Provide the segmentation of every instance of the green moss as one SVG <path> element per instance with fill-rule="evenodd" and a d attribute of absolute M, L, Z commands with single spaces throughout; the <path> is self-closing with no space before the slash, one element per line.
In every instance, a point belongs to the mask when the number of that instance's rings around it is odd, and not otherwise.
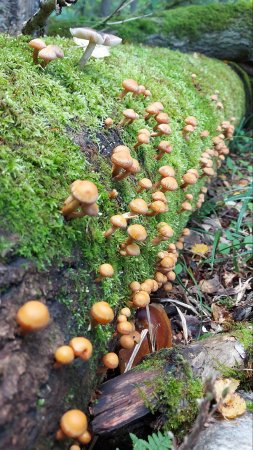
<path fill-rule="evenodd" d="M 104 239 L 102 233 L 109 225 L 110 216 L 121 211 L 126 211 L 128 203 L 136 194 L 135 188 L 136 182 L 133 178 L 119 183 L 113 183 L 110 176 L 111 167 L 107 145 L 113 143 L 112 134 L 101 127 L 105 118 L 111 116 L 118 122 L 125 107 L 133 107 L 141 116 L 147 103 L 146 99 L 126 97 L 121 103 L 118 99 L 122 79 L 132 77 L 152 90 L 153 100 L 162 100 L 171 119 L 173 153 L 166 156 L 157 164 L 153 144 L 132 153 L 140 160 L 142 170 L 137 179 L 147 176 L 155 180 L 158 165 L 171 164 L 175 169 L 178 183 L 186 169 L 199 166 L 199 157 L 204 148 L 211 144 L 211 139 L 219 122 L 225 117 L 236 116 L 238 121 L 244 112 L 244 96 L 242 84 L 235 73 L 223 63 L 203 57 L 182 54 L 164 49 L 155 50 L 132 46 L 120 46 L 112 50 L 112 57 L 102 60 L 90 60 L 84 72 L 80 72 L 78 64 L 82 51 L 74 46 L 73 42 L 66 39 L 57 38 L 54 42 L 64 48 L 65 58 L 50 64 L 46 70 L 32 64 L 31 49 L 27 46 L 28 37 L 12 38 L 1 34 L 0 76 L 1 136 L 0 218 L 2 227 L 18 236 L 13 254 L 32 259 L 39 268 L 47 267 L 53 262 L 60 267 L 67 263 L 73 266 L 68 272 L 69 280 L 76 286 L 76 300 L 68 291 L 66 283 L 58 300 L 67 305 L 71 314 L 69 321 L 73 328 L 85 332 L 88 322 L 88 314 L 91 304 L 102 298 L 108 301 L 114 307 L 125 302 L 128 296 L 127 284 L 134 279 L 142 280 L 153 275 L 155 256 L 158 249 L 164 248 L 163 244 L 157 249 L 150 246 L 150 239 L 155 235 L 157 222 L 163 220 L 169 222 L 175 232 L 173 240 L 179 236 L 188 219 L 188 214 L 176 214 L 184 196 L 180 189 L 168 195 L 169 212 L 158 219 L 134 219 L 146 226 L 149 238 L 141 247 L 141 255 L 136 258 L 119 258 L 118 247 L 127 234 L 118 231 L 108 240 Z M 93 218 L 84 218 L 66 223 L 60 213 L 60 207 L 69 193 L 69 186 L 75 179 L 90 179 L 98 185 L 100 216 Z M 205 143 L 199 137 L 199 133 L 195 132 L 188 143 L 182 138 L 181 130 L 186 115 L 195 115 L 198 121 L 198 131 L 209 129 L 210 136 Z M 108 260 L 115 267 L 115 276 L 97 286 L 93 283 L 98 266 Z M 125 128 L 121 133 L 121 138 L 126 145 L 133 147 L 137 130 L 145 124 L 141 118 L 137 123 Z M 224 112 L 218 112 L 208 99 L 215 89 L 219 90 L 225 107 Z M 115 187 L 119 192 L 121 201 L 109 201 L 107 192 Z M 192 84 L 191 72 L 196 72 L 202 89 L 199 93 Z M 110 334 L 110 327 L 103 332 L 97 331 L 99 341 L 103 333 L 105 342 Z M 200 183 L 190 189 L 196 201 Z M 151 195 L 146 193 L 141 196 L 149 201 Z M 92 155 L 89 149 L 95 145 L 95 150 Z M 3 250 L 9 246 L 4 239 Z"/>
<path fill-rule="evenodd" d="M 159 352 L 156 358 L 159 363 L 159 367 L 161 370 L 161 375 L 149 382 L 144 383 L 147 388 L 152 387 L 152 393 L 146 396 L 142 387 L 139 388 L 139 394 L 144 401 L 146 406 L 153 414 L 157 411 L 163 414 L 163 430 L 174 432 L 180 439 L 186 433 L 192 424 L 198 412 L 198 404 L 197 400 L 203 396 L 203 387 L 200 379 L 194 379 L 191 369 L 187 362 L 173 350 L 170 355 L 170 369 L 168 373 L 164 373 L 165 362 L 168 357 L 168 353 L 163 352 Z M 149 367 L 158 368 L 152 355 L 152 359 L 148 359 L 135 369 L 147 367 L 147 362 L 153 363 Z"/>
<path fill-rule="evenodd" d="M 252 349 L 253 339 L 253 323 L 249 323 L 245 322 L 247 323 L 238 323 L 233 325 L 233 329 L 230 333 L 234 336 L 238 338 L 238 339 L 244 347 L 246 351 Z"/>
<path fill-rule="evenodd" d="M 253 413 L 253 405 L 252 401 L 246 401 L 247 412 L 248 411 L 250 412 Z"/>

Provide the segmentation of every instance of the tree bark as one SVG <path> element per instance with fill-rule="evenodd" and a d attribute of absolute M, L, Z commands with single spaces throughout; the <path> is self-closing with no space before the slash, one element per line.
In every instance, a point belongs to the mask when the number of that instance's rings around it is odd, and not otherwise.
<path fill-rule="evenodd" d="M 22 27 L 24 23 L 39 7 L 40 0 L 1 0 L 0 5 L 0 32 L 6 32 L 10 34 L 17 34 L 21 32 Z"/>
<path fill-rule="evenodd" d="M 150 364 L 150 368 L 138 370 L 138 366 L 134 369 L 104 383 L 100 390 L 101 394 L 93 408 L 94 419 L 92 425 L 94 433 L 100 436 L 105 436 L 112 432 L 114 436 L 124 436 L 125 432 L 133 431 L 137 427 L 136 423 L 138 421 L 141 429 L 147 422 L 151 423 L 155 418 L 150 412 L 145 403 L 143 397 L 148 398 L 153 407 L 158 408 L 162 408 L 162 404 L 154 397 L 152 385 L 163 370 L 164 375 L 170 372 L 176 379 L 180 379 L 183 369 L 183 365 L 177 362 L 177 356 L 188 363 L 192 371 L 194 378 L 201 379 L 204 384 L 209 377 L 216 377 L 221 374 L 219 367 L 240 368 L 244 367 L 245 350 L 242 344 L 233 336 L 225 335 L 206 339 L 184 347 L 163 350 L 148 357 Z M 158 369 L 152 368 L 152 357 L 157 361 L 158 357 L 163 363 L 163 369 Z M 140 396 L 140 389 L 142 393 Z"/>

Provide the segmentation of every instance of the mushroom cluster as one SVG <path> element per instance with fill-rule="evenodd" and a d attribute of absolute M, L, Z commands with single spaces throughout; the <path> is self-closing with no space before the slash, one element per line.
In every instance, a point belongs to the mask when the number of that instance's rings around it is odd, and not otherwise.
<path fill-rule="evenodd" d="M 47 45 L 45 43 L 42 39 L 38 38 L 34 39 L 32 39 L 28 44 L 32 49 L 33 47 L 33 60 L 35 65 L 39 64 L 39 57 L 42 61 L 41 66 L 45 68 L 48 64 L 50 62 L 56 59 L 64 57 L 64 53 L 62 49 L 58 46 L 53 44 Z"/>
<path fill-rule="evenodd" d="M 66 220 L 69 220 L 82 217 L 86 215 L 91 216 L 97 216 L 99 211 L 98 206 L 96 202 L 98 198 L 98 191 L 96 186 L 93 182 L 86 180 L 76 180 L 70 185 L 71 194 L 65 201 L 61 211 Z"/>
<path fill-rule="evenodd" d="M 184 125 L 182 132 L 183 136 L 187 142 L 188 140 L 189 142 L 190 136 L 195 130 L 197 126 L 197 122 L 196 118 L 192 116 L 188 116 L 185 120 L 185 127 Z"/>
<path fill-rule="evenodd" d="M 63 365 L 67 365 L 73 362 L 73 360 L 77 357 L 84 361 L 88 361 L 92 356 L 93 348 L 92 344 L 88 338 L 82 337 L 75 337 L 70 340 L 69 345 L 63 345 L 57 348 L 54 354 L 55 362 L 55 367 L 58 368 Z"/>

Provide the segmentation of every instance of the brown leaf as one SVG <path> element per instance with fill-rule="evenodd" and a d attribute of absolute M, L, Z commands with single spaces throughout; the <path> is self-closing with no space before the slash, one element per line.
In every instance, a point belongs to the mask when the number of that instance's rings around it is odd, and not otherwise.
<path fill-rule="evenodd" d="M 202 279 L 199 283 L 200 290 L 204 293 L 206 293 L 210 294 L 218 292 L 221 289 L 223 292 L 223 288 L 219 281 L 219 279 L 217 275 L 215 275 L 212 279 L 206 280 Z"/>
<path fill-rule="evenodd" d="M 220 306 L 215 303 L 214 302 L 211 306 L 212 315 L 215 322 L 221 324 L 225 322 L 228 322 L 232 320 L 232 318 L 231 314 L 227 311 L 225 307 Z"/>

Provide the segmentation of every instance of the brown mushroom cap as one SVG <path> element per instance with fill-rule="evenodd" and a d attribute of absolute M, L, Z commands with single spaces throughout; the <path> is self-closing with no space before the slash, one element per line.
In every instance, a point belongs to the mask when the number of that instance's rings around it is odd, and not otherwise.
<path fill-rule="evenodd" d="M 74 409 L 67 411 L 61 418 L 60 425 L 63 432 L 66 436 L 70 437 L 75 438 L 83 434 L 87 429 L 88 424 L 86 415 L 81 411 L 76 409 Z"/>
<path fill-rule="evenodd" d="M 135 80 L 131 79 L 125 79 L 124 81 L 123 79 L 122 85 L 125 90 L 129 92 L 136 93 L 138 93 L 138 88 L 139 88 L 138 84 Z"/>
<path fill-rule="evenodd" d="M 184 236 L 189 236 L 191 234 L 191 230 L 188 228 L 184 228 L 182 234 Z"/>
<path fill-rule="evenodd" d="M 147 178 L 144 178 L 138 181 L 139 188 L 140 186 L 143 189 L 151 189 L 152 187 L 152 182 L 151 180 Z"/>
<path fill-rule="evenodd" d="M 133 159 L 129 153 L 130 152 L 124 151 L 120 151 L 118 152 L 114 152 L 111 157 L 111 160 L 114 165 L 124 169 L 129 169 L 133 164 Z"/>
<path fill-rule="evenodd" d="M 36 331 L 41 329 L 45 327 L 49 324 L 50 318 L 49 311 L 46 305 L 39 301 L 32 300 L 27 302 L 22 306 L 19 309 L 16 316 L 16 320 L 17 322 L 25 332 Z"/>
<path fill-rule="evenodd" d="M 62 49 L 59 46 L 51 44 L 47 46 L 47 49 L 50 50 L 54 51 L 58 59 L 59 58 L 64 58 L 64 53 Z"/>
<path fill-rule="evenodd" d="M 197 170 L 198 169 L 192 169 L 194 168 L 190 169 L 186 172 L 196 175 L 194 176 L 197 178 L 199 178 L 199 174 Z"/>
<path fill-rule="evenodd" d="M 174 191 L 178 188 L 178 184 L 175 178 L 169 176 L 164 178 L 161 181 L 161 185 L 163 190 L 168 191 Z"/>
<path fill-rule="evenodd" d="M 126 153 L 130 154 L 130 149 L 128 147 L 123 145 L 118 145 L 120 146 L 116 146 L 112 151 L 112 154 L 119 153 L 123 151 L 124 152 L 128 152 Z"/>
<path fill-rule="evenodd" d="M 71 346 L 67 345 L 63 345 L 63 346 L 58 347 L 55 352 L 54 355 L 56 362 L 62 365 L 69 364 L 74 360 L 75 356 L 74 352 Z"/>
<path fill-rule="evenodd" d="M 78 441 L 82 444 L 86 445 L 90 443 L 92 439 L 92 436 L 90 432 L 89 431 L 85 431 L 82 435 L 78 436 Z"/>
<path fill-rule="evenodd" d="M 132 333 L 127 334 L 129 335 L 122 335 L 119 340 L 120 346 L 126 349 L 130 349 L 134 347 L 135 343 L 133 337 L 132 338 Z"/>
<path fill-rule="evenodd" d="M 123 316 L 130 317 L 131 315 L 131 310 L 127 307 L 125 307 L 121 309 L 120 314 L 125 315 Z"/>
<path fill-rule="evenodd" d="M 188 125 L 192 125 L 190 126 L 196 127 L 197 125 L 197 120 L 196 118 L 192 116 L 188 116 L 187 118 L 186 116 L 185 123 Z"/>
<path fill-rule="evenodd" d="M 122 322 L 119 322 L 117 325 L 117 329 L 118 333 L 125 335 L 129 334 L 132 330 L 132 324 L 130 322 L 126 321 Z"/>
<path fill-rule="evenodd" d="M 137 140 L 137 141 L 139 145 L 142 144 L 140 145 L 145 144 L 149 144 L 150 140 L 149 136 L 145 133 L 141 134 L 142 133 L 138 133 Z"/>
<path fill-rule="evenodd" d="M 71 193 L 76 200 L 87 205 L 90 205 L 96 202 L 98 198 L 98 191 L 96 186 L 93 182 L 86 180 L 75 180 L 71 185 Z"/>
<path fill-rule="evenodd" d="M 163 124 L 159 124 L 156 128 L 156 129 L 160 136 L 161 135 L 170 135 L 172 131 L 171 130 L 171 129 L 168 124 L 167 124 L 161 123 Z"/>
<path fill-rule="evenodd" d="M 34 38 L 36 39 L 32 39 L 28 44 L 31 48 L 38 50 L 42 50 L 42 49 L 47 47 L 47 46 L 43 40 L 39 38 Z"/>
<path fill-rule="evenodd" d="M 152 199 L 155 201 L 161 201 L 166 204 L 167 204 L 167 200 L 165 195 L 164 193 L 160 191 L 155 191 L 157 192 L 152 193 Z"/>
<path fill-rule="evenodd" d="M 155 200 L 157 201 L 153 201 L 150 205 L 150 209 L 151 209 L 153 213 L 157 214 L 164 213 L 168 211 L 168 207 L 167 206 L 164 202 L 165 201 Z"/>
<path fill-rule="evenodd" d="M 153 103 L 149 105 L 145 108 L 145 111 L 150 115 L 157 115 L 160 111 L 158 107 Z"/>
<path fill-rule="evenodd" d="M 127 317 L 125 315 L 121 314 L 119 314 L 118 318 L 117 316 L 117 321 L 118 323 L 127 321 Z"/>
<path fill-rule="evenodd" d="M 166 268 L 173 268 L 175 264 L 175 259 L 171 256 L 167 256 L 161 260 L 160 263 L 161 267 Z"/>
<path fill-rule="evenodd" d="M 146 202 L 142 199 L 140 198 L 136 198 L 131 201 L 128 206 L 129 206 L 129 208 L 132 213 L 145 215 L 148 211 L 148 206 Z"/>
<path fill-rule="evenodd" d="M 138 135 L 142 134 L 146 134 L 149 138 L 151 133 L 150 132 L 150 131 L 144 128 L 145 129 L 141 129 L 138 131 Z"/>
<path fill-rule="evenodd" d="M 188 202 L 186 201 L 182 203 L 181 208 L 182 210 L 187 211 L 191 211 L 192 209 L 192 205 Z"/>
<path fill-rule="evenodd" d="M 100 265 L 99 270 L 100 275 L 103 277 L 112 277 L 114 274 L 114 270 L 111 264 L 107 263 L 103 263 L 105 264 Z"/>
<path fill-rule="evenodd" d="M 160 235 L 167 238 L 172 237 L 174 233 L 173 229 L 167 224 L 164 225 L 160 227 L 159 228 L 159 235 Z"/>
<path fill-rule="evenodd" d="M 158 150 L 163 152 L 166 153 L 170 153 L 172 152 L 172 148 L 171 144 L 167 141 L 161 141 L 157 147 Z"/>
<path fill-rule="evenodd" d="M 93 319 L 97 322 L 101 324 L 107 324 L 111 322 L 114 318 L 114 313 L 112 309 L 108 303 L 104 301 L 102 301 L 95 303 L 92 307 L 90 313 Z"/>
<path fill-rule="evenodd" d="M 138 118 L 140 116 L 132 109 L 125 109 L 123 112 L 123 114 L 127 119 L 134 120 Z"/>
<path fill-rule="evenodd" d="M 161 166 L 158 170 L 159 173 L 163 178 L 168 177 L 174 177 L 175 175 L 175 170 L 173 169 L 174 168 L 168 165 L 164 165 L 166 166 Z M 167 141 L 163 141 L 161 142 L 165 142 Z"/>
<path fill-rule="evenodd" d="M 133 224 L 135 225 L 130 225 L 127 230 L 129 236 L 134 240 L 140 241 L 140 242 L 145 240 L 147 238 L 147 234 L 146 230 L 143 226 L 138 224 Z"/>
<path fill-rule="evenodd" d="M 170 120 L 168 114 L 163 112 L 159 112 L 155 117 L 156 122 L 160 124 L 168 124 Z"/>
<path fill-rule="evenodd" d="M 53 60 L 57 59 L 57 56 L 54 49 L 46 47 L 40 50 L 38 54 L 39 58 L 43 59 L 46 63 L 48 63 Z"/>
<path fill-rule="evenodd" d="M 135 174 L 141 171 L 140 166 L 138 160 L 134 158 L 132 158 L 132 164 L 130 168 L 128 169 L 129 173 L 134 174 Z"/>
<path fill-rule="evenodd" d="M 188 185 L 192 185 L 196 183 L 197 181 L 197 179 L 195 175 L 187 172 L 188 173 L 184 174 L 182 178 L 183 178 L 183 182 Z"/>
<path fill-rule="evenodd" d="M 110 218 L 110 222 L 112 226 L 123 229 L 127 228 L 127 221 L 123 215 L 115 215 Z"/>
<path fill-rule="evenodd" d="M 81 450 L 80 446 L 75 444 L 73 446 L 72 444 L 69 450 Z"/>
<path fill-rule="evenodd" d="M 129 287 L 132 291 L 133 292 L 138 292 L 140 290 L 140 286 L 141 286 L 139 282 L 135 281 L 134 281 L 130 283 L 129 286 Z"/>
<path fill-rule="evenodd" d="M 113 123 L 114 123 L 112 118 L 109 117 L 105 119 L 104 123 L 106 127 L 109 127 L 113 125 Z"/>
<path fill-rule="evenodd" d="M 125 250 L 127 255 L 132 256 L 139 256 L 140 254 L 140 248 L 137 244 L 133 243 L 134 244 L 130 244 L 126 246 Z"/>
<path fill-rule="evenodd" d="M 104 366 L 110 369 L 114 369 L 118 367 L 119 361 L 119 359 L 116 353 L 112 352 L 110 352 L 105 355 L 104 355 L 102 359 Z"/>
<path fill-rule="evenodd" d="M 153 105 L 154 105 L 160 110 L 158 111 L 163 111 L 164 107 L 162 103 L 158 101 L 156 102 L 154 102 Z"/>
<path fill-rule="evenodd" d="M 92 345 L 89 339 L 82 337 L 75 337 L 71 339 L 69 343 L 70 347 L 73 349 L 75 356 L 81 356 L 83 360 L 85 357 L 86 359 L 86 360 L 90 358 L 92 354 Z"/>
<path fill-rule="evenodd" d="M 150 298 L 149 294 L 145 291 L 140 291 L 135 293 L 134 292 L 133 299 L 133 303 L 135 307 L 140 308 L 138 307 L 143 307 L 147 306 L 150 302 Z"/>

